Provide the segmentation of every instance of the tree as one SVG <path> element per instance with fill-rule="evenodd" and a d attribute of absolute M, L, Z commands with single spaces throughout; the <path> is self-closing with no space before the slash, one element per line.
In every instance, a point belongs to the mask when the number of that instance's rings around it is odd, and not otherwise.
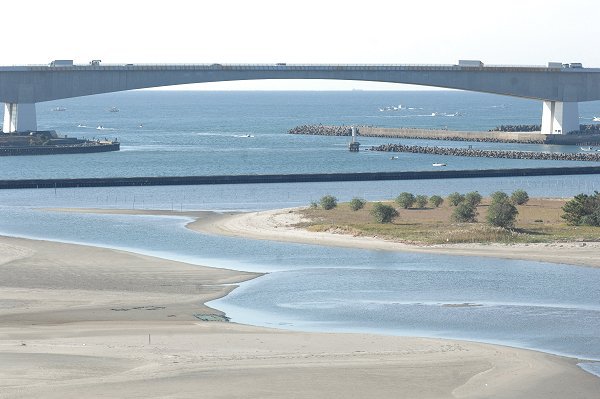
<path fill-rule="evenodd" d="M 522 205 L 526 204 L 529 200 L 529 197 L 527 192 L 521 189 L 518 189 L 511 194 L 511 201 L 516 205 Z"/>
<path fill-rule="evenodd" d="M 465 193 L 464 200 L 465 202 L 475 207 L 480 204 L 482 200 L 482 196 L 477 191 L 473 191 L 466 194 Z"/>
<path fill-rule="evenodd" d="M 451 220 L 455 222 L 464 222 L 471 223 L 476 221 L 477 212 L 475 207 L 466 202 L 460 202 L 456 207 L 453 212 L 451 216 Z"/>
<path fill-rule="evenodd" d="M 495 200 L 490 204 L 486 218 L 487 221 L 490 225 L 498 227 L 507 228 L 513 227 L 515 221 L 518 214 L 518 210 L 508 198 Z"/>
<path fill-rule="evenodd" d="M 446 198 L 451 206 L 456 206 L 465 200 L 465 196 L 457 192 L 455 192 L 451 194 Z"/>
<path fill-rule="evenodd" d="M 417 207 L 418 208 L 422 209 L 423 208 L 427 205 L 428 201 L 428 197 L 425 195 L 417 195 L 415 198 L 415 203 Z"/>
<path fill-rule="evenodd" d="M 429 201 L 433 207 L 439 207 L 444 201 L 442 197 L 438 195 L 434 195 L 429 198 Z"/>
<path fill-rule="evenodd" d="M 397 198 L 396 196 L 395 202 L 403 208 L 406 209 L 410 208 L 415 202 L 416 201 L 415 196 L 411 193 L 406 192 L 402 192 Z"/>
<path fill-rule="evenodd" d="M 492 203 L 507 200 L 509 199 L 508 195 L 505 193 L 500 191 L 496 191 L 490 195 Z"/>
<path fill-rule="evenodd" d="M 337 198 L 333 196 L 329 195 L 326 195 L 321 198 L 319 202 L 322 208 L 326 210 L 334 209 L 337 205 Z"/>
<path fill-rule="evenodd" d="M 360 198 L 354 198 L 349 202 L 350 207 L 353 211 L 357 211 L 363 208 L 366 203 L 366 201 Z"/>
<path fill-rule="evenodd" d="M 398 216 L 397 210 L 393 207 L 389 205 L 384 204 L 377 202 L 373 206 L 370 213 L 378 223 L 390 223 L 394 218 Z"/>
<path fill-rule="evenodd" d="M 593 195 L 581 194 L 576 195 L 573 199 L 567 202 L 562 208 L 563 212 L 564 212 L 561 218 L 565 219 L 568 224 L 575 225 L 579 225 L 600 226 L 600 192 L 596 191 Z"/>

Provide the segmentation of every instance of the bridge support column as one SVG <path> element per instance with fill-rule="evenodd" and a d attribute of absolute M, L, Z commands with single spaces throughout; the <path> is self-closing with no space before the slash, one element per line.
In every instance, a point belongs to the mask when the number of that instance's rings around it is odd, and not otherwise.
<path fill-rule="evenodd" d="M 578 102 L 543 101 L 543 108 L 541 134 L 566 134 L 580 129 L 579 123 Z"/>
<path fill-rule="evenodd" d="M 37 131 L 37 124 L 35 103 L 5 103 L 4 110 L 3 133 L 8 133 L 32 131 Z"/>

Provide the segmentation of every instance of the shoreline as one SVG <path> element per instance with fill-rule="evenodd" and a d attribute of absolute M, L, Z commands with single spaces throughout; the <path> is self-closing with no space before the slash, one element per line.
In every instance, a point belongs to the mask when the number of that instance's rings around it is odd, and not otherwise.
<path fill-rule="evenodd" d="M 466 341 L 345 333 L 307 333 L 248 326 L 235 323 L 201 321 L 192 314 L 211 312 L 203 303 L 235 289 L 230 285 L 253 278 L 258 274 L 190 265 L 124 251 L 27 239 L 0 237 L 0 354 L 11 366 L 0 368 L 0 388 L 8 398 L 27 396 L 61 397 L 72 396 L 84 389 L 90 395 L 163 397 L 174 392 L 184 393 L 201 392 L 203 397 L 241 396 L 258 399 L 268 395 L 281 396 L 293 390 L 298 398 L 326 396 L 396 397 L 399 391 L 411 397 L 526 397 L 535 398 L 590 397 L 600 390 L 600 379 L 577 366 L 580 360 L 530 350 Z M 221 215 L 212 215 L 207 223 L 220 223 Z"/>

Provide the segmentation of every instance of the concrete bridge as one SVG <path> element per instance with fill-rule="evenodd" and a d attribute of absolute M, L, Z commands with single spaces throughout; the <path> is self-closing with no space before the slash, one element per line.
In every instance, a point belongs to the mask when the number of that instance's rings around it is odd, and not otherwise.
<path fill-rule="evenodd" d="M 329 65 L 275 64 L 200 64 L 136 65 L 132 64 L 106 65 L 94 61 L 88 65 L 75 65 L 69 60 L 58 60 L 46 65 L 0 67 L 0 101 L 5 103 L 3 133 L 35 131 L 37 127 L 35 103 L 66 98 L 153 87 L 206 82 L 269 79 L 322 79 L 388 82 L 440 87 L 506 95 L 541 100 L 543 104 L 542 134 L 565 134 L 579 129 L 578 102 L 600 100 L 600 68 L 584 68 L 579 64 L 550 63 L 546 66 L 502 66 L 484 65 L 478 61 L 460 61 L 455 65 Z"/>

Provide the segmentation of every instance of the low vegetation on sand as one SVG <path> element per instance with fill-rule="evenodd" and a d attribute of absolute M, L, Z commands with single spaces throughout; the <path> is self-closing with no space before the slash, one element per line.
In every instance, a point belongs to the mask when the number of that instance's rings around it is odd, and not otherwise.
<path fill-rule="evenodd" d="M 312 231 L 328 231 L 359 236 L 375 236 L 386 239 L 414 244 L 471 243 L 524 243 L 549 242 L 600 241 L 600 228 L 594 226 L 600 201 L 600 194 L 575 196 L 572 200 L 531 198 L 522 190 L 517 190 L 513 195 L 497 192 L 487 198 L 478 198 L 478 193 L 463 194 L 455 193 L 441 203 L 438 196 L 429 197 L 429 204 L 412 202 L 409 193 L 402 193 L 401 201 L 362 203 L 360 208 L 349 203 L 340 203 L 334 208 L 327 210 L 322 207 L 311 207 L 299 211 L 305 221 L 297 226 Z M 457 218 L 456 213 L 460 213 L 461 218 Z"/>

